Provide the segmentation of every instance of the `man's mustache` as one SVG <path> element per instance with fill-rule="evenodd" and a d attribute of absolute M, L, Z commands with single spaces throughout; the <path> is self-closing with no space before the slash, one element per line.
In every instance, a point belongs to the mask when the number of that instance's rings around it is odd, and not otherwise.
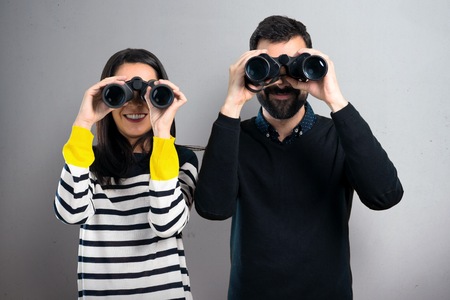
<path fill-rule="evenodd" d="M 266 95 L 268 94 L 291 94 L 298 95 L 300 92 L 300 90 L 287 86 L 283 88 L 279 88 L 278 86 L 272 86 L 264 89 L 264 93 L 265 91 Z"/>

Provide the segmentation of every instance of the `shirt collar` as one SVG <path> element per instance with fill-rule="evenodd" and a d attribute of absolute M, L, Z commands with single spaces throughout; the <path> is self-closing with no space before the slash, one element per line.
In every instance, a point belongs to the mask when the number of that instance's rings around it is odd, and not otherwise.
<path fill-rule="evenodd" d="M 291 143 L 298 137 L 304 134 L 313 127 L 314 123 L 317 121 L 317 117 L 314 112 L 312 108 L 307 101 L 305 104 L 305 114 L 299 124 L 293 128 L 292 133 L 281 142 L 278 139 L 279 134 L 273 127 L 264 117 L 262 111 L 261 107 L 256 118 L 255 123 L 260 132 L 273 141 L 278 143 L 287 144 Z"/>

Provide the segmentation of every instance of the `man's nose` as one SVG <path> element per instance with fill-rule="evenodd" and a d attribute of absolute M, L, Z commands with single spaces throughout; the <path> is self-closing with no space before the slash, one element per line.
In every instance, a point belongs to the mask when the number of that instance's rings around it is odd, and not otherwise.
<path fill-rule="evenodd" d="M 279 87 L 290 86 L 290 83 L 286 80 L 287 74 L 285 66 L 282 66 L 280 69 L 278 80 L 273 83 L 277 84 Z"/>

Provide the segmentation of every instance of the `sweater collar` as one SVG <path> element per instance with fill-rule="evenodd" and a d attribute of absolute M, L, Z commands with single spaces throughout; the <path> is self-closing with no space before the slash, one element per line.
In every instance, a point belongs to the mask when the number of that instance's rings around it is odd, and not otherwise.
<path fill-rule="evenodd" d="M 255 119 L 255 123 L 260 132 L 268 138 L 273 141 L 282 144 L 289 144 L 293 142 L 297 138 L 305 133 L 312 128 L 317 119 L 317 117 L 314 112 L 312 108 L 307 101 L 305 104 L 305 114 L 299 124 L 293 128 L 292 133 L 281 142 L 278 139 L 279 134 L 273 127 L 264 117 L 262 112 L 262 108 L 260 108 L 257 116 Z"/>

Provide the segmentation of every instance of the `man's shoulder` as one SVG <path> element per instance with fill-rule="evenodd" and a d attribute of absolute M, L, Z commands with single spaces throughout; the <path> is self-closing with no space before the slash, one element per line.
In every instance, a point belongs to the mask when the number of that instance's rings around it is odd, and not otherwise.
<path fill-rule="evenodd" d="M 333 120 L 329 117 L 321 116 L 323 115 L 316 115 L 317 119 L 315 125 L 322 126 L 333 126 L 334 124 Z"/>
<path fill-rule="evenodd" d="M 241 121 L 241 127 L 247 127 L 255 124 L 255 121 L 256 117 L 252 117 Z"/>

